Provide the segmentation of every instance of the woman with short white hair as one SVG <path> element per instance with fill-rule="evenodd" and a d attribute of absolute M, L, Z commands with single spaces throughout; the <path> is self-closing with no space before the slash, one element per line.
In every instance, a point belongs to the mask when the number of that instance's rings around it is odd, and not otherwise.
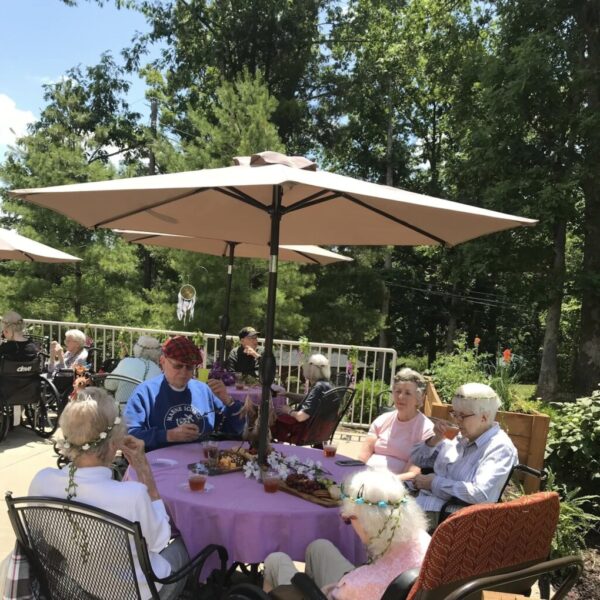
<path fill-rule="evenodd" d="M 51 373 L 58 369 L 72 369 L 77 365 L 87 366 L 88 351 L 85 349 L 86 339 L 86 335 L 81 331 L 77 329 L 72 329 L 65 332 L 65 342 L 66 352 L 56 340 L 52 341 L 50 345 L 50 355 L 48 365 L 48 372 Z"/>
<path fill-rule="evenodd" d="M 352 475 L 342 488 L 343 505 L 340 510 L 340 517 L 348 524 L 352 525 L 356 534 L 365 545 L 368 556 L 368 564 L 357 567 L 349 562 L 330 541 L 321 539 L 311 543 L 306 550 L 306 572 L 330 600 L 379 600 L 388 586 L 398 575 L 407 570 L 420 567 L 431 537 L 426 533 L 426 520 L 422 511 L 395 475 L 387 471 L 363 471 Z M 267 592 L 277 586 L 290 584 L 296 570 L 290 558 L 285 553 L 273 553 L 266 558 L 264 572 L 264 588 Z"/>
<path fill-rule="evenodd" d="M 158 577 L 163 578 L 184 565 L 189 557 L 180 538 L 170 544 L 171 530 L 168 514 L 159 493 L 144 451 L 144 443 L 133 436 L 128 436 L 115 401 L 102 388 L 88 387 L 78 393 L 77 397 L 66 405 L 59 420 L 62 436 L 56 441 L 61 454 L 72 461 L 62 469 L 46 468 L 37 473 L 30 484 L 29 495 L 71 499 L 105 510 L 133 522 L 139 522 L 148 550 L 152 568 Z M 116 481 L 112 479 L 111 464 L 119 448 L 136 472 L 138 481 Z M 160 598 L 177 599 L 185 584 L 185 578 L 180 582 L 164 586 L 159 591 Z M 140 576 L 138 580 L 141 598 L 150 599 L 152 595 L 144 577 Z M 105 567 L 119 577 L 120 565 L 115 563 L 111 556 L 107 556 Z"/>
<path fill-rule="evenodd" d="M 501 403 L 496 393 L 490 386 L 479 383 L 467 383 L 457 388 L 452 403 L 453 409 L 450 413 L 456 425 L 437 419 L 434 426 L 434 435 L 427 440 L 415 446 L 411 454 L 412 462 L 422 468 L 426 467 L 433 468 L 433 474 L 417 475 L 414 480 L 415 489 L 421 490 L 417 498 L 419 505 L 427 512 L 431 528 L 438 524 L 440 510 L 447 500 L 453 497 L 470 504 L 497 502 L 503 486 L 513 466 L 518 463 L 517 450 L 509 437 L 494 420 Z"/>
<path fill-rule="evenodd" d="M 399 479 L 406 481 L 414 478 L 420 471 L 419 467 L 413 465 L 410 459 L 411 450 L 415 444 L 427 439 L 433 435 L 433 423 L 419 411 L 423 405 L 426 386 L 426 379 L 419 373 L 409 368 L 403 368 L 395 375 L 392 393 L 395 410 L 387 412 L 377 417 L 371 425 L 367 436 L 361 447 L 358 458 L 374 469 L 386 469 L 398 474 Z"/>
<path fill-rule="evenodd" d="M 299 436 L 308 424 L 308 420 L 315 414 L 323 397 L 332 387 L 330 380 L 331 373 L 328 359 L 323 354 L 312 354 L 303 367 L 303 373 L 310 386 L 308 393 L 303 397 L 296 394 L 287 393 L 286 395 L 294 400 L 302 399 L 297 409 L 285 404 L 280 408 L 281 412 L 272 428 L 273 437 L 281 442 L 289 441 Z"/>
<path fill-rule="evenodd" d="M 0 345 L 0 356 L 6 360 L 11 361 L 23 361 L 25 362 L 34 360 L 38 354 L 38 349 L 34 343 L 24 335 L 25 324 L 20 314 L 14 311 L 8 311 L 2 318 L 1 322 L 2 336 L 4 340 Z"/>
<path fill-rule="evenodd" d="M 161 344 L 157 339 L 151 336 L 142 335 L 138 339 L 133 348 L 134 357 L 126 357 L 121 360 L 111 374 L 124 376 L 142 382 L 162 374 L 158 365 L 161 354 Z M 115 398 L 120 405 L 126 404 L 135 387 L 132 383 L 122 380 L 117 377 L 112 378 L 109 374 L 105 381 L 105 388 L 114 392 Z"/>

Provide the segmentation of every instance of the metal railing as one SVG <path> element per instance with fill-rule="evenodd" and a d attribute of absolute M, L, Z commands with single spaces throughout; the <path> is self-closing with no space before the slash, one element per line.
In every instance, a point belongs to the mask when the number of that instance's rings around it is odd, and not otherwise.
<path fill-rule="evenodd" d="M 351 426 L 364 426 L 370 424 L 376 416 L 375 396 L 384 389 L 391 388 L 397 356 L 395 349 L 314 342 L 310 342 L 311 353 L 319 352 L 328 358 L 332 374 L 332 380 L 335 385 L 347 385 L 346 370 L 350 351 L 357 356 L 353 375 L 358 389 L 349 413 L 341 423 Z M 29 319 L 24 319 L 31 333 L 47 337 L 51 340 L 62 341 L 67 330 L 75 328 L 80 329 L 93 340 L 93 345 L 97 350 L 94 359 L 96 369 L 106 359 L 120 356 L 123 349 L 129 354 L 133 353 L 134 343 L 140 335 L 149 335 L 162 339 L 172 335 L 199 336 L 197 332 L 131 327 L 84 323 Z M 301 373 L 302 356 L 299 342 L 290 340 L 274 340 L 273 350 L 277 365 L 276 380 L 290 391 L 298 393 L 305 390 Z M 212 363 L 218 356 L 219 334 L 202 333 L 203 349 L 207 364 Z M 227 336 L 232 343 L 237 341 L 237 336 Z"/>

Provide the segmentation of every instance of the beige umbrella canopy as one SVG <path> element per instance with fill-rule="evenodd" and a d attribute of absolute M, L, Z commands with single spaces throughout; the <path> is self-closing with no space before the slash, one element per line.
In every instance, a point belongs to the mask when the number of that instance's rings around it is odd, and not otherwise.
<path fill-rule="evenodd" d="M 55 263 L 73 262 L 80 261 L 81 259 L 48 246 L 19 234 L 13 231 L 4 229 L 0 229 L 0 260 L 12 260 L 36 262 Z"/>
<path fill-rule="evenodd" d="M 228 264 L 224 312 L 220 319 L 221 337 L 219 348 L 219 362 L 224 365 L 225 355 L 226 338 L 229 325 L 229 311 L 234 262 L 234 257 L 255 258 L 269 259 L 270 255 L 270 250 L 269 246 L 217 240 L 208 238 L 200 238 L 167 234 L 163 235 L 155 233 L 115 229 L 127 241 L 146 245 L 150 245 L 228 257 Z M 279 258 L 283 260 L 309 264 L 324 265 L 342 261 L 352 261 L 352 258 L 312 245 L 279 246 Z"/>
<path fill-rule="evenodd" d="M 235 258 L 261 258 L 268 259 L 270 255 L 269 246 L 244 243 L 237 243 L 212 239 L 168 234 L 164 235 L 157 233 L 115 229 L 115 232 L 119 233 L 127 241 L 148 245 L 177 249 L 225 257 L 229 256 L 231 244 L 235 247 Z M 279 245 L 279 259 L 286 261 L 296 262 L 305 264 L 326 265 L 337 262 L 352 261 L 352 258 L 314 245 Z"/>
<path fill-rule="evenodd" d="M 272 344 L 274 335 L 278 252 L 280 244 L 369 245 L 405 245 L 442 244 L 450 246 L 491 233 L 521 226 L 533 226 L 537 221 L 431 197 L 327 172 L 312 170 L 316 166 L 308 161 L 267 152 L 239 160 L 237 166 L 222 168 L 45 188 L 17 190 L 11 193 L 25 200 L 71 217 L 86 226 L 128 229 L 237 241 L 270 246 L 269 282 L 265 329 L 265 346 L 262 364 L 263 393 L 261 414 L 259 460 L 265 462 L 270 390 L 275 372 Z"/>

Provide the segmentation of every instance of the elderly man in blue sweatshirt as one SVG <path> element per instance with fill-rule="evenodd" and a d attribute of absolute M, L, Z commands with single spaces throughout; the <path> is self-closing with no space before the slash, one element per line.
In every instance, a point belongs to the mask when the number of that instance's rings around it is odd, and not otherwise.
<path fill-rule="evenodd" d="M 128 428 L 128 433 L 144 441 L 146 450 L 150 451 L 173 443 L 192 442 L 212 432 L 217 422 L 223 418 L 224 429 L 228 429 L 227 423 L 231 415 L 239 410 L 240 406 L 228 396 L 226 389 L 221 381 L 213 380 L 209 381 L 209 385 L 193 379 L 194 370 L 202 361 L 202 352 L 186 336 L 177 336 L 166 341 L 163 347 L 160 362 L 163 373 L 138 385 L 128 401 L 124 414 Z"/>

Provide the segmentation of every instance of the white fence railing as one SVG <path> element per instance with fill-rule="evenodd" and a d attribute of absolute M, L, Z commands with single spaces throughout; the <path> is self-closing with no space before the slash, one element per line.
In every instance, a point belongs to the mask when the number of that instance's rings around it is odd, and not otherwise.
<path fill-rule="evenodd" d="M 391 388 L 397 356 L 394 349 L 373 347 L 311 342 L 311 352 L 318 352 L 327 356 L 330 364 L 334 384 L 346 385 L 346 370 L 350 351 L 356 352 L 357 358 L 354 373 L 357 389 L 353 405 L 342 423 L 353 426 L 368 425 L 375 417 L 376 408 L 375 403 L 377 394 L 383 390 Z M 136 340 L 140 335 L 151 335 L 161 339 L 173 335 L 197 336 L 195 332 L 140 328 L 72 322 L 26 319 L 30 333 L 47 337 L 51 340 L 63 341 L 64 334 L 68 329 L 77 328 L 85 332 L 92 340 L 97 352 L 94 357 L 96 369 L 106 359 L 120 356 L 123 345 L 130 355 Z M 284 340 L 274 340 L 273 352 L 277 363 L 276 378 L 290 391 L 299 392 L 303 390 L 303 379 L 301 375 L 301 360 L 300 345 L 298 341 Z M 219 335 L 203 333 L 204 352 L 208 365 L 217 358 Z M 237 336 L 228 336 L 228 340 L 237 341 Z"/>

